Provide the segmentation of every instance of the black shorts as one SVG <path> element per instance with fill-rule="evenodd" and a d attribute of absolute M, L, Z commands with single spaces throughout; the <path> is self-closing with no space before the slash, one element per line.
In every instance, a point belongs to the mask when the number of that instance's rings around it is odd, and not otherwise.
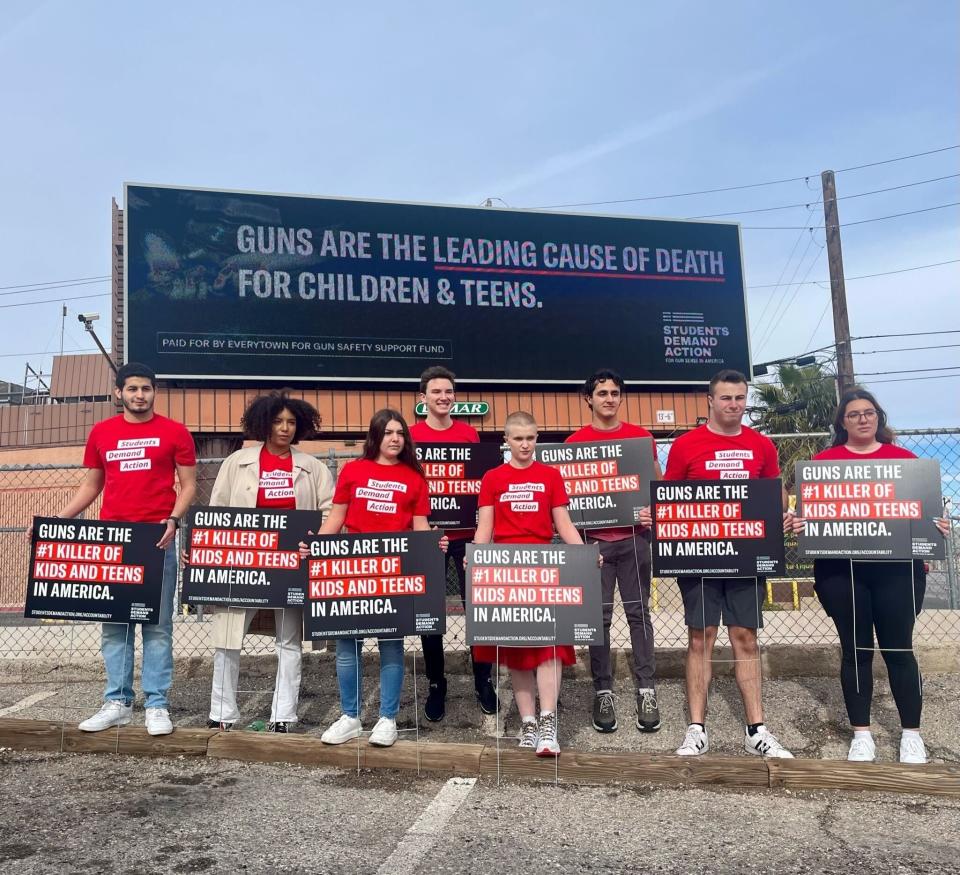
<path fill-rule="evenodd" d="M 718 578 L 686 576 L 677 578 L 684 606 L 686 626 L 696 629 L 722 625 L 758 629 L 763 627 L 762 605 L 765 599 L 766 582 L 764 577 Z"/>

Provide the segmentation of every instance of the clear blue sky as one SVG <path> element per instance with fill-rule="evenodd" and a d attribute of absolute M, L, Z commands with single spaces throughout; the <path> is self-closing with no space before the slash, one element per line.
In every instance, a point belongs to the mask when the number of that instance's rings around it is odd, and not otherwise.
<path fill-rule="evenodd" d="M 810 180 L 707 195 L 584 207 L 584 211 L 687 217 L 816 202 L 820 170 L 844 168 L 958 144 L 960 6 L 953 0 L 912 2 L 550 3 L 170 3 L 158 7 L 131 3 L 21 3 L 5 10 L 0 26 L 0 96 L 1 287 L 109 274 L 110 202 L 126 181 L 465 204 L 497 196 L 514 208 L 649 197 L 811 175 Z M 852 335 L 960 329 L 960 263 L 848 283 Z M 844 228 L 845 271 L 850 277 L 960 259 L 959 207 Z M 951 178 L 860 198 L 852 195 L 960 173 L 960 149 L 837 175 L 842 223 L 960 202 L 960 178 Z M 820 205 L 729 216 L 742 222 L 748 285 L 827 278 L 822 231 L 750 230 L 754 226 L 823 225 Z M 802 285 L 749 291 L 755 362 L 796 354 L 832 341 L 828 286 Z M 25 360 L 47 371 L 60 339 L 60 300 L 110 291 L 107 283 L 0 296 L 0 305 L 50 299 L 53 303 L 0 308 L 4 337 L 0 378 L 21 382 Z M 960 423 L 959 378 L 872 384 L 901 428 Z M 960 347 L 868 355 L 881 348 L 960 344 L 957 335 L 858 341 L 857 372 L 898 371 L 864 380 L 931 376 L 902 370 L 960 366 Z M 109 297 L 68 300 L 66 350 L 91 347 L 75 314 L 99 311 L 108 321 Z"/>

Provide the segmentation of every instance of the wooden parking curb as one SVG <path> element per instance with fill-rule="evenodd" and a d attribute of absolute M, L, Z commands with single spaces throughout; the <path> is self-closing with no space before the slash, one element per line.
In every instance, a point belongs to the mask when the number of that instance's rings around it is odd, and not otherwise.
<path fill-rule="evenodd" d="M 96 733 L 81 733 L 75 726 L 40 720 L 0 719 L 0 747 L 22 750 L 80 753 L 118 753 L 143 756 L 201 756 L 250 762 L 299 764 L 351 770 L 357 768 L 420 771 L 512 780 L 555 782 L 590 785 L 651 783 L 673 785 L 897 793 L 960 797 L 960 767 L 947 764 L 910 765 L 855 763 L 835 760 L 781 759 L 711 756 L 692 758 L 671 755 L 565 750 L 558 761 L 538 758 L 508 743 L 498 751 L 495 744 L 475 744 L 399 741 L 391 748 L 372 747 L 365 740 L 334 746 L 324 745 L 317 737 L 179 727 L 169 736 L 148 736 L 142 727 L 128 726 Z"/>

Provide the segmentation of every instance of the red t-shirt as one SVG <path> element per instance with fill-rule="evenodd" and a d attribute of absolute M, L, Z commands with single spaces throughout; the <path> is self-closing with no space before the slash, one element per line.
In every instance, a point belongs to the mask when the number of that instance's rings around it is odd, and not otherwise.
<path fill-rule="evenodd" d="M 742 425 L 740 434 L 733 436 L 717 434 L 704 425 L 683 434 L 675 440 L 669 452 L 664 480 L 722 479 L 726 480 L 780 477 L 780 471 L 776 448 L 770 439 L 748 427 Z"/>
<path fill-rule="evenodd" d="M 293 460 L 292 452 L 283 457 L 272 454 L 265 445 L 261 450 L 259 461 L 259 476 L 257 502 L 257 508 L 296 509 L 296 504 L 293 486 Z"/>
<path fill-rule="evenodd" d="M 844 445 L 828 448 L 814 456 L 812 460 L 845 460 L 868 459 L 910 459 L 917 458 L 915 454 L 908 450 L 894 444 L 884 443 L 871 453 L 857 453 L 850 450 Z"/>
<path fill-rule="evenodd" d="M 410 434 L 414 441 L 437 443 L 479 443 L 480 439 L 477 431 L 467 423 L 453 419 L 450 428 L 443 430 L 437 430 L 428 425 L 426 420 L 419 421 L 410 426 Z"/>
<path fill-rule="evenodd" d="M 414 516 L 429 516 L 429 498 L 426 480 L 405 464 L 388 465 L 365 459 L 357 459 L 346 464 L 339 473 L 333 503 L 347 505 L 345 525 L 350 533 L 371 533 L 411 530 Z"/>
<path fill-rule="evenodd" d="M 174 488 L 176 466 L 196 466 L 195 444 L 189 432 L 182 424 L 155 413 L 147 422 L 127 422 L 121 414 L 95 424 L 88 435 L 83 462 L 86 468 L 104 470 L 105 477 L 100 519 L 133 522 L 160 522 L 171 514 L 177 496 Z"/>
<path fill-rule="evenodd" d="M 617 428 L 610 430 L 598 430 L 591 424 L 582 427 L 566 438 L 565 443 L 578 442 L 588 442 L 608 440 L 620 440 L 634 438 L 651 438 L 651 444 L 654 461 L 657 461 L 657 450 L 651 433 L 644 428 L 627 422 L 620 422 Z M 645 531 L 641 528 L 628 526 L 586 530 L 588 535 L 599 540 L 612 542 L 623 540 L 630 537 L 635 533 Z"/>
<path fill-rule="evenodd" d="M 505 463 L 487 472 L 482 479 L 478 507 L 492 506 L 494 515 L 493 542 L 498 543 L 549 543 L 553 536 L 552 508 L 568 505 L 568 498 L 563 480 L 558 470 L 535 460 L 528 468 L 519 469 Z"/>
<path fill-rule="evenodd" d="M 428 425 L 425 419 L 417 422 L 410 427 L 410 435 L 415 442 L 432 443 L 480 443 L 479 434 L 473 427 L 462 421 L 453 420 L 450 428 L 443 430 L 437 430 Z M 450 540 L 471 540 L 476 529 L 464 529 L 448 530 L 447 534 Z"/>

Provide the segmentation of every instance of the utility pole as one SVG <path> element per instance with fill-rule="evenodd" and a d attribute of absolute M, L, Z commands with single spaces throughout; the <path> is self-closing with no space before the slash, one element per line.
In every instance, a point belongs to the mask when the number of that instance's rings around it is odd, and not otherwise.
<path fill-rule="evenodd" d="M 837 363 L 838 392 L 842 396 L 845 391 L 855 384 L 845 288 L 839 220 L 834 172 L 828 170 L 821 173 L 825 227 L 825 231 L 830 279 Z"/>

